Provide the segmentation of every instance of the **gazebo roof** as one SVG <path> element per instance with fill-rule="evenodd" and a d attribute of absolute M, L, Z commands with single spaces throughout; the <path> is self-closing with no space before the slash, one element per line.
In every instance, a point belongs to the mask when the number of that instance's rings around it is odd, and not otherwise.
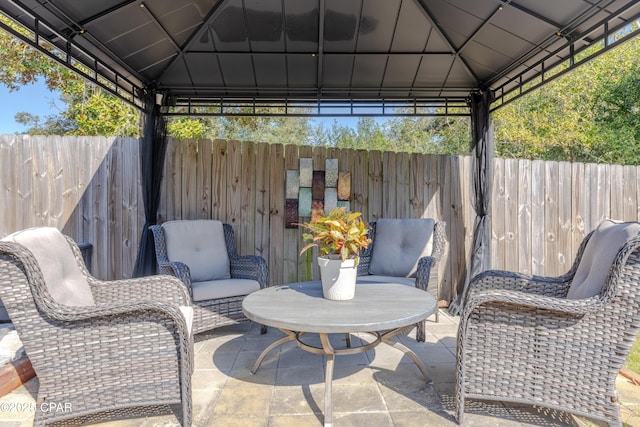
<path fill-rule="evenodd" d="M 224 0 L 55 0 L 2 0 L 0 11 L 33 32 L 26 36 L 0 20 L 0 25 L 62 62 L 73 66 L 87 77 L 129 101 L 140 105 L 140 89 L 152 86 L 174 102 L 267 103 L 294 105 L 298 102 L 363 102 L 421 106 L 436 102 L 446 105 L 464 100 L 472 90 L 493 88 L 501 104 L 560 74 L 586 58 L 602 52 L 638 31 L 629 25 L 640 17 L 640 3 L 636 0 Z"/>

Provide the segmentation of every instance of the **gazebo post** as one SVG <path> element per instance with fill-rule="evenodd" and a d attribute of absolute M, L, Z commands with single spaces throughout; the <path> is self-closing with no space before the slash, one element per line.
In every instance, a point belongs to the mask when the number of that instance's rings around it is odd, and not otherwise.
<path fill-rule="evenodd" d="M 156 264 L 153 239 L 149 227 L 155 224 L 159 207 L 162 177 L 167 144 L 166 131 L 166 118 L 162 114 L 161 110 L 163 98 L 162 94 L 153 87 L 147 87 L 145 97 L 145 114 L 143 127 L 144 131 L 140 145 L 141 173 L 142 192 L 144 205 L 145 221 L 140 240 L 133 276 L 138 277 L 156 274 Z"/>
<path fill-rule="evenodd" d="M 490 106 L 494 99 L 494 93 L 489 90 L 473 91 L 468 100 L 471 111 L 472 141 L 472 155 L 473 183 L 472 202 L 476 215 L 474 227 L 470 266 L 461 290 L 458 283 L 457 297 L 450 305 L 449 310 L 452 314 L 457 315 L 461 314 L 465 301 L 469 282 L 475 275 L 490 268 L 491 264 L 491 197 L 494 148 L 492 126 L 490 122 Z"/>

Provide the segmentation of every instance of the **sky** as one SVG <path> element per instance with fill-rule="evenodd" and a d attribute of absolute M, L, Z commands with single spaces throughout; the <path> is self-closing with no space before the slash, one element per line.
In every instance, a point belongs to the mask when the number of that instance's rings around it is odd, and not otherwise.
<path fill-rule="evenodd" d="M 43 81 L 39 81 L 36 83 L 20 87 L 17 91 L 10 92 L 4 85 L 0 84 L 0 134 L 11 134 L 25 130 L 23 126 L 15 122 L 15 114 L 18 112 L 26 112 L 39 116 L 44 119 L 46 116 L 59 113 L 60 108 L 56 106 L 56 102 L 60 107 L 62 104 L 57 93 L 49 91 Z"/>

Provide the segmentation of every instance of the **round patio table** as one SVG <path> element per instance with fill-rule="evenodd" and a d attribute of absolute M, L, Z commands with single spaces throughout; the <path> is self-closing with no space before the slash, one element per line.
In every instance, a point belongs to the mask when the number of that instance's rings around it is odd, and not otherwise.
<path fill-rule="evenodd" d="M 317 281 L 287 284 L 263 289 L 250 294 L 243 300 L 243 311 L 247 318 L 255 322 L 280 329 L 286 335 L 268 346 L 257 359 L 250 372 L 255 373 L 268 353 L 285 342 L 294 341 L 300 348 L 313 353 L 327 355 L 325 371 L 325 397 L 324 426 L 331 426 L 332 412 L 331 394 L 334 359 L 336 355 L 354 354 L 368 351 L 382 342 L 404 352 L 416 365 L 427 381 L 430 381 L 423 363 L 412 350 L 391 338 L 402 333 L 406 333 L 416 324 L 437 311 L 437 304 L 435 298 L 425 291 L 406 285 L 394 283 L 357 283 L 354 299 L 346 301 L 334 301 L 323 298 L 321 282 Z M 351 347 L 349 333 L 370 333 L 375 339 L 359 347 Z M 329 341 L 329 334 L 346 334 L 348 347 L 335 349 Z M 301 336 L 314 332 L 319 335 L 323 347 L 317 347 L 304 342 Z"/>

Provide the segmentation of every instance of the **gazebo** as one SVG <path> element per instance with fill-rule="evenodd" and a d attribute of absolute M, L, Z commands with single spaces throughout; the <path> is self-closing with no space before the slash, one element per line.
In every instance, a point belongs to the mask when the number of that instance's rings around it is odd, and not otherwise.
<path fill-rule="evenodd" d="M 0 19 L 0 27 L 146 113 L 142 165 L 146 220 L 136 264 L 136 275 L 151 272 L 154 261 L 148 227 L 155 223 L 160 194 L 160 180 L 164 158 L 164 119 L 171 115 L 406 115 L 470 115 L 472 130 L 475 225 L 472 262 L 468 277 L 484 269 L 489 259 L 490 169 L 492 146 L 489 129 L 489 113 L 636 35 L 640 29 L 631 24 L 640 18 L 640 3 L 634 0 L 574 0 L 558 2 L 531 0 L 296 0 L 267 1 L 247 0 L 113 0 L 94 2 L 27 0 L 6 0 L 0 3 L 0 11 L 17 26 Z"/>

